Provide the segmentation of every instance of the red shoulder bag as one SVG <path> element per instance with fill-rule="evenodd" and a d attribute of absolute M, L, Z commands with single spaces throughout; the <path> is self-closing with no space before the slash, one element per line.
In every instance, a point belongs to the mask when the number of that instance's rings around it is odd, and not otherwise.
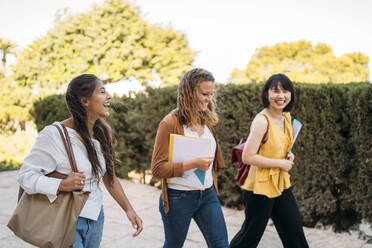
<path fill-rule="evenodd" d="M 238 163 L 238 169 L 236 175 L 236 180 L 239 185 L 243 185 L 248 175 L 250 167 L 250 165 L 246 164 L 243 163 L 242 159 L 242 155 L 244 148 L 246 140 L 245 138 L 244 138 L 240 140 L 239 144 L 233 147 L 232 152 L 231 163 L 239 162 Z M 259 149 L 261 148 L 261 147 L 266 141 L 269 125 L 269 121 L 267 120 L 268 125 L 265 133 L 261 141 L 261 143 Z M 264 115 L 266 119 L 267 119 L 266 115 Z"/>

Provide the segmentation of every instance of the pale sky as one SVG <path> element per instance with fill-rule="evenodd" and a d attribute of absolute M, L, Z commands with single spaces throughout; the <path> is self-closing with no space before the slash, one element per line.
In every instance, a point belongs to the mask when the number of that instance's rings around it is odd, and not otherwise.
<path fill-rule="evenodd" d="M 141 10 L 143 18 L 149 22 L 159 24 L 165 27 L 171 26 L 176 30 L 184 32 L 191 48 L 198 52 L 194 65 L 202 67 L 212 72 L 219 82 L 225 82 L 234 68 L 245 68 L 256 48 L 266 45 L 270 46 L 280 42 L 288 42 L 302 40 L 311 41 L 314 45 L 320 42 L 325 43 L 331 46 L 336 56 L 346 53 L 361 52 L 370 57 L 369 67 L 371 71 L 372 49 L 372 1 L 366 0 L 223 0 L 132 0 Z M 0 0 L 0 37 L 12 40 L 21 48 L 25 47 L 36 39 L 46 34 L 47 30 L 53 27 L 53 20 L 58 9 L 69 8 L 70 13 L 87 12 L 95 1 L 102 4 L 103 0 Z"/>

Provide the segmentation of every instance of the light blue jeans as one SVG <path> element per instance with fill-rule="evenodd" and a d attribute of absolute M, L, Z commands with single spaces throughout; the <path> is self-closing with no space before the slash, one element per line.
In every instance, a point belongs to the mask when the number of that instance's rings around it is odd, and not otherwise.
<path fill-rule="evenodd" d="M 76 226 L 76 239 L 75 243 L 73 247 L 76 248 L 99 248 L 102 237 L 104 221 L 104 214 L 103 209 L 102 207 L 98 218 L 96 221 L 82 217 L 78 217 L 77 223 Z"/>

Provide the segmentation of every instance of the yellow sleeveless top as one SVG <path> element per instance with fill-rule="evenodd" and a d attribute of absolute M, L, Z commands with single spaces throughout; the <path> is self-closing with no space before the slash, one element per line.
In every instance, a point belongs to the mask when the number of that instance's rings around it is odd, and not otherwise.
<path fill-rule="evenodd" d="M 249 173 L 244 183 L 241 188 L 245 190 L 251 191 L 255 194 L 265 195 L 270 198 L 280 196 L 283 191 L 291 186 L 290 181 L 290 175 L 279 168 L 261 168 L 251 165 Z M 285 121 L 284 127 L 285 131 L 284 134 L 276 124 L 267 114 L 268 124 L 268 134 L 266 143 L 262 145 L 258 153 L 258 154 L 268 158 L 278 159 L 282 159 L 286 158 L 293 140 L 291 120 L 289 111 L 284 113 Z"/>

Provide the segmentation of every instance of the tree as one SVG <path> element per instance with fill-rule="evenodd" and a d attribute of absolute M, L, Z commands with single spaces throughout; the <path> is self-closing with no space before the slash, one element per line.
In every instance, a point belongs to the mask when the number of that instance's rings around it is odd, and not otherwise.
<path fill-rule="evenodd" d="M 15 82 L 11 81 L 10 77 L 0 77 L 0 130 L 2 131 L 6 129 L 5 126 L 13 127 L 19 124 L 22 130 L 24 130 L 26 121 L 30 120 L 29 112 L 33 106 L 29 103 L 37 99 L 37 95 L 33 94 L 33 92 L 28 89 L 24 87 L 17 87 Z"/>
<path fill-rule="evenodd" d="M 305 41 L 298 41 L 296 42 L 287 42 L 279 43 L 273 46 L 264 46 L 256 50 L 248 64 L 244 70 L 234 69 L 230 77 L 229 81 L 235 83 L 263 82 L 274 73 L 284 73 L 295 82 L 320 83 L 338 83 L 361 82 L 367 82 L 369 78 L 369 70 L 368 68 L 369 58 L 361 53 L 355 53 L 345 54 L 340 57 L 334 55 L 331 47 L 323 43 L 319 43 L 314 47 L 311 42 Z"/>
<path fill-rule="evenodd" d="M 165 85 L 177 84 L 182 76 L 190 67 L 196 54 L 189 48 L 183 33 L 177 32 L 172 29 L 148 24 L 141 19 L 139 9 L 122 0 L 106 0 L 104 4 L 95 4 L 90 12 L 75 15 L 57 16 L 55 27 L 48 32 L 46 36 L 34 42 L 19 54 L 17 64 L 13 67 L 15 79 L 20 85 L 32 87 L 41 93 L 44 89 L 53 90 L 58 89 L 67 83 L 74 77 L 82 73 L 92 73 L 109 81 L 114 81 L 135 76 L 142 84 L 159 77 Z"/>
<path fill-rule="evenodd" d="M 10 41 L 0 38 L 0 50 L 2 53 L 2 73 L 5 78 L 6 76 L 6 61 L 7 63 L 6 56 L 9 54 L 14 54 L 15 52 L 16 44 Z"/>
<path fill-rule="evenodd" d="M 102 4 L 95 4 L 89 12 L 72 15 L 62 11 L 57 14 L 54 26 L 47 34 L 34 42 L 17 54 L 17 63 L 11 67 L 13 71 L 12 80 L 12 89 L 18 89 L 14 92 L 16 96 L 10 101 L 3 101 L 3 105 L 22 108 L 22 113 L 29 111 L 32 107 L 32 103 L 37 99 L 53 94 L 59 94 L 63 93 L 68 82 L 77 75 L 84 73 L 93 73 L 109 82 L 131 77 L 137 78 L 140 82 L 145 84 L 149 81 L 160 78 L 164 85 L 178 84 L 182 75 L 190 68 L 196 54 L 189 48 L 184 33 L 174 31 L 172 28 L 164 28 L 157 25 L 151 25 L 142 20 L 139 8 L 121 0 L 107 0 Z M 0 122 L 17 118 L 12 111 L 6 111 L 0 117 Z M 29 115 L 21 117 L 31 119 Z"/>

